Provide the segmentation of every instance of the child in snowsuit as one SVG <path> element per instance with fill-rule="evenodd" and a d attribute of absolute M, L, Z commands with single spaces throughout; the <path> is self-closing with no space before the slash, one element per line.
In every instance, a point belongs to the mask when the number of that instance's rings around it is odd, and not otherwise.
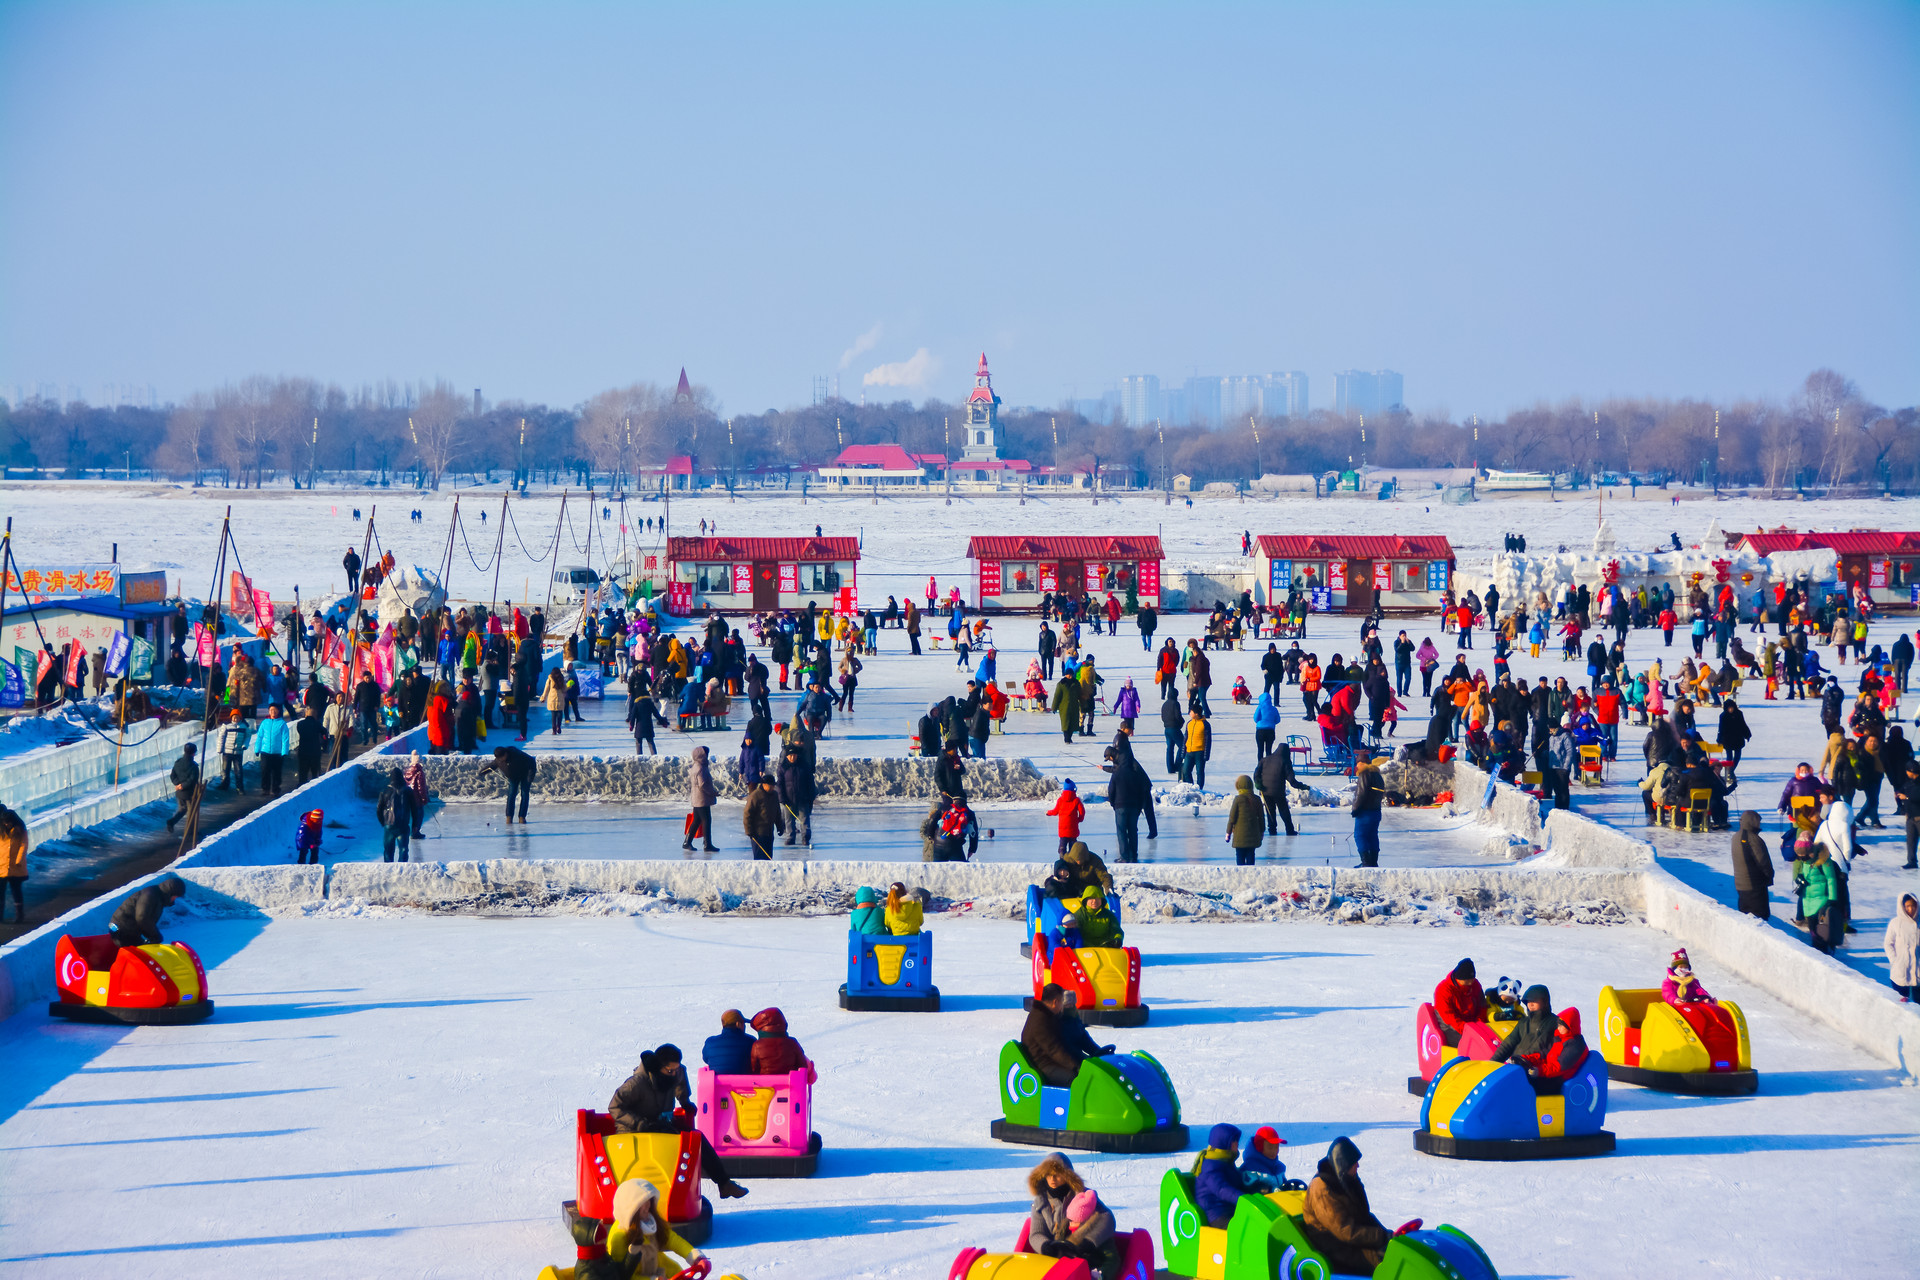
<path fill-rule="evenodd" d="M 1062 791 L 1054 804 L 1047 812 L 1047 816 L 1058 817 L 1058 840 L 1057 857 L 1063 857 L 1078 838 L 1081 824 L 1086 815 L 1085 804 L 1077 797 L 1077 787 L 1072 779 L 1065 779 Z"/>

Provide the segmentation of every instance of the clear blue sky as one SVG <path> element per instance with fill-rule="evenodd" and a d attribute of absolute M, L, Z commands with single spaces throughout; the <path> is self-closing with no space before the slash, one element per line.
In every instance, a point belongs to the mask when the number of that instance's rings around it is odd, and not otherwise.
<path fill-rule="evenodd" d="M 1920 5 L 1825 2 L 1796 4 L 1038 5 L 230 4 L 24 3 L 0 5 L 0 384 L 152 382 L 164 397 L 259 372 L 346 382 L 443 377 L 487 394 L 568 404 L 632 380 L 672 381 L 682 364 L 736 413 L 807 402 L 813 375 L 838 373 L 850 399 L 877 366 L 900 365 L 882 398 L 960 395 L 983 347 L 1010 404 L 1095 395 L 1122 375 L 1307 371 L 1325 405 L 1334 369 L 1391 367 L 1404 373 L 1411 406 L 1488 414 L 1562 395 L 1788 395 L 1812 367 L 1835 366 L 1883 405 L 1920 401 Z"/>

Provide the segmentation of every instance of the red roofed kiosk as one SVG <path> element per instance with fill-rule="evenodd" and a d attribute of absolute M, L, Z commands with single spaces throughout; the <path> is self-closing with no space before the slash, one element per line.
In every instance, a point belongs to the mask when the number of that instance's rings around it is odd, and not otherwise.
<path fill-rule="evenodd" d="M 1453 576 L 1456 561 L 1448 539 L 1443 536 L 1334 535 L 1260 535 L 1255 548 L 1258 566 L 1256 598 L 1262 603 L 1283 603 L 1293 588 L 1330 590 L 1332 610 L 1353 613 L 1370 613 L 1377 604 L 1384 611 L 1430 611 L 1438 608 Z"/>
<path fill-rule="evenodd" d="M 857 609 L 857 563 L 861 555 L 857 537 L 672 537 L 668 541 L 670 612 L 706 605 L 720 612 L 754 612 L 785 608 L 802 609 L 812 602 L 844 613 Z"/>
<path fill-rule="evenodd" d="M 1765 557 L 1781 551 L 1833 550 L 1837 555 L 1836 582 L 1850 592 L 1856 586 L 1866 588 L 1875 604 L 1910 606 L 1914 603 L 1913 587 L 1920 583 L 1920 533 L 1855 529 L 1844 533 L 1799 532 L 1783 528 L 1741 535 L 1731 541 L 1732 548 L 1748 550 Z"/>
<path fill-rule="evenodd" d="M 1129 586 L 1135 588 L 1139 604 L 1160 607 L 1163 549 L 1158 536 L 982 536 L 970 538 L 967 555 L 973 563 L 976 605 L 981 608 L 1011 610 L 1038 608 L 1043 593 L 1064 591 L 1077 596 L 1082 592 L 1103 598 L 1108 591 L 1125 600 Z"/>

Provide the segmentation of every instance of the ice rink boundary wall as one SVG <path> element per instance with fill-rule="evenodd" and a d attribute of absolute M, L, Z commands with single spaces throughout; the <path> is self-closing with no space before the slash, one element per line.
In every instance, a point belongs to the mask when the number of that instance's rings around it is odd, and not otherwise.
<path fill-rule="evenodd" d="M 405 754 L 425 745 L 425 727 L 392 738 L 357 760 L 279 798 L 211 837 L 166 868 L 123 885 L 0 948 L 0 1020 L 54 995 L 54 951 L 63 934 L 88 935 L 105 933 L 113 911 L 124 897 L 170 871 L 192 880 L 209 868 L 251 868 L 233 881 L 249 883 L 265 908 L 280 893 L 295 895 L 279 905 L 294 905 L 300 899 L 302 872 L 313 880 L 313 902 L 325 893 L 320 868 L 282 865 L 288 861 L 296 815 L 312 808 L 343 807 L 356 798 L 366 756 Z"/>
<path fill-rule="evenodd" d="M 1641 881 L 1640 904 L 1649 925 L 1678 939 L 1696 958 L 1707 957 L 1905 1072 L 1910 1083 L 1920 1083 L 1920 1007 L 1901 1003 L 1894 991 L 1812 948 L 1797 933 L 1744 914 L 1701 893 L 1661 867 L 1654 845 L 1570 811 L 1551 811 L 1541 823 L 1537 800 L 1496 779 L 1488 791 L 1488 774 L 1469 765 L 1457 763 L 1455 812 L 1475 814 L 1479 821 L 1546 846 L 1543 853 L 1520 865 L 1518 872 L 1611 867 L 1637 870 Z"/>
<path fill-rule="evenodd" d="M 540 756 L 532 793 L 543 802 L 639 801 L 685 801 L 688 789 L 688 762 L 684 752 L 700 742 L 667 743 L 676 754 L 655 756 Z M 856 800 L 930 800 L 937 795 L 933 759 L 914 757 L 822 757 L 816 761 L 816 788 L 823 795 Z M 1059 790 L 1058 780 L 1044 775 L 1024 758 L 1001 757 L 967 760 L 966 787 L 970 799 L 987 802 L 1039 799 Z M 501 774 L 480 772 L 488 756 L 423 756 L 430 787 L 442 801 L 503 800 L 507 789 Z M 733 750 L 709 742 L 711 777 L 721 797 L 741 800 L 747 795 L 735 757 L 737 738 Z"/>

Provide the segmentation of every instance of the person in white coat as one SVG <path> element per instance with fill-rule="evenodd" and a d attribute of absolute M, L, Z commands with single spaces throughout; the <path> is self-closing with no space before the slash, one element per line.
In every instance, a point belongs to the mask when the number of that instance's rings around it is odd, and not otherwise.
<path fill-rule="evenodd" d="M 1886 930 L 1884 947 L 1889 963 L 1889 980 L 1908 1002 L 1913 1000 L 1920 985 L 1920 919 L 1916 918 L 1920 903 L 1912 893 L 1903 893 Z"/>

